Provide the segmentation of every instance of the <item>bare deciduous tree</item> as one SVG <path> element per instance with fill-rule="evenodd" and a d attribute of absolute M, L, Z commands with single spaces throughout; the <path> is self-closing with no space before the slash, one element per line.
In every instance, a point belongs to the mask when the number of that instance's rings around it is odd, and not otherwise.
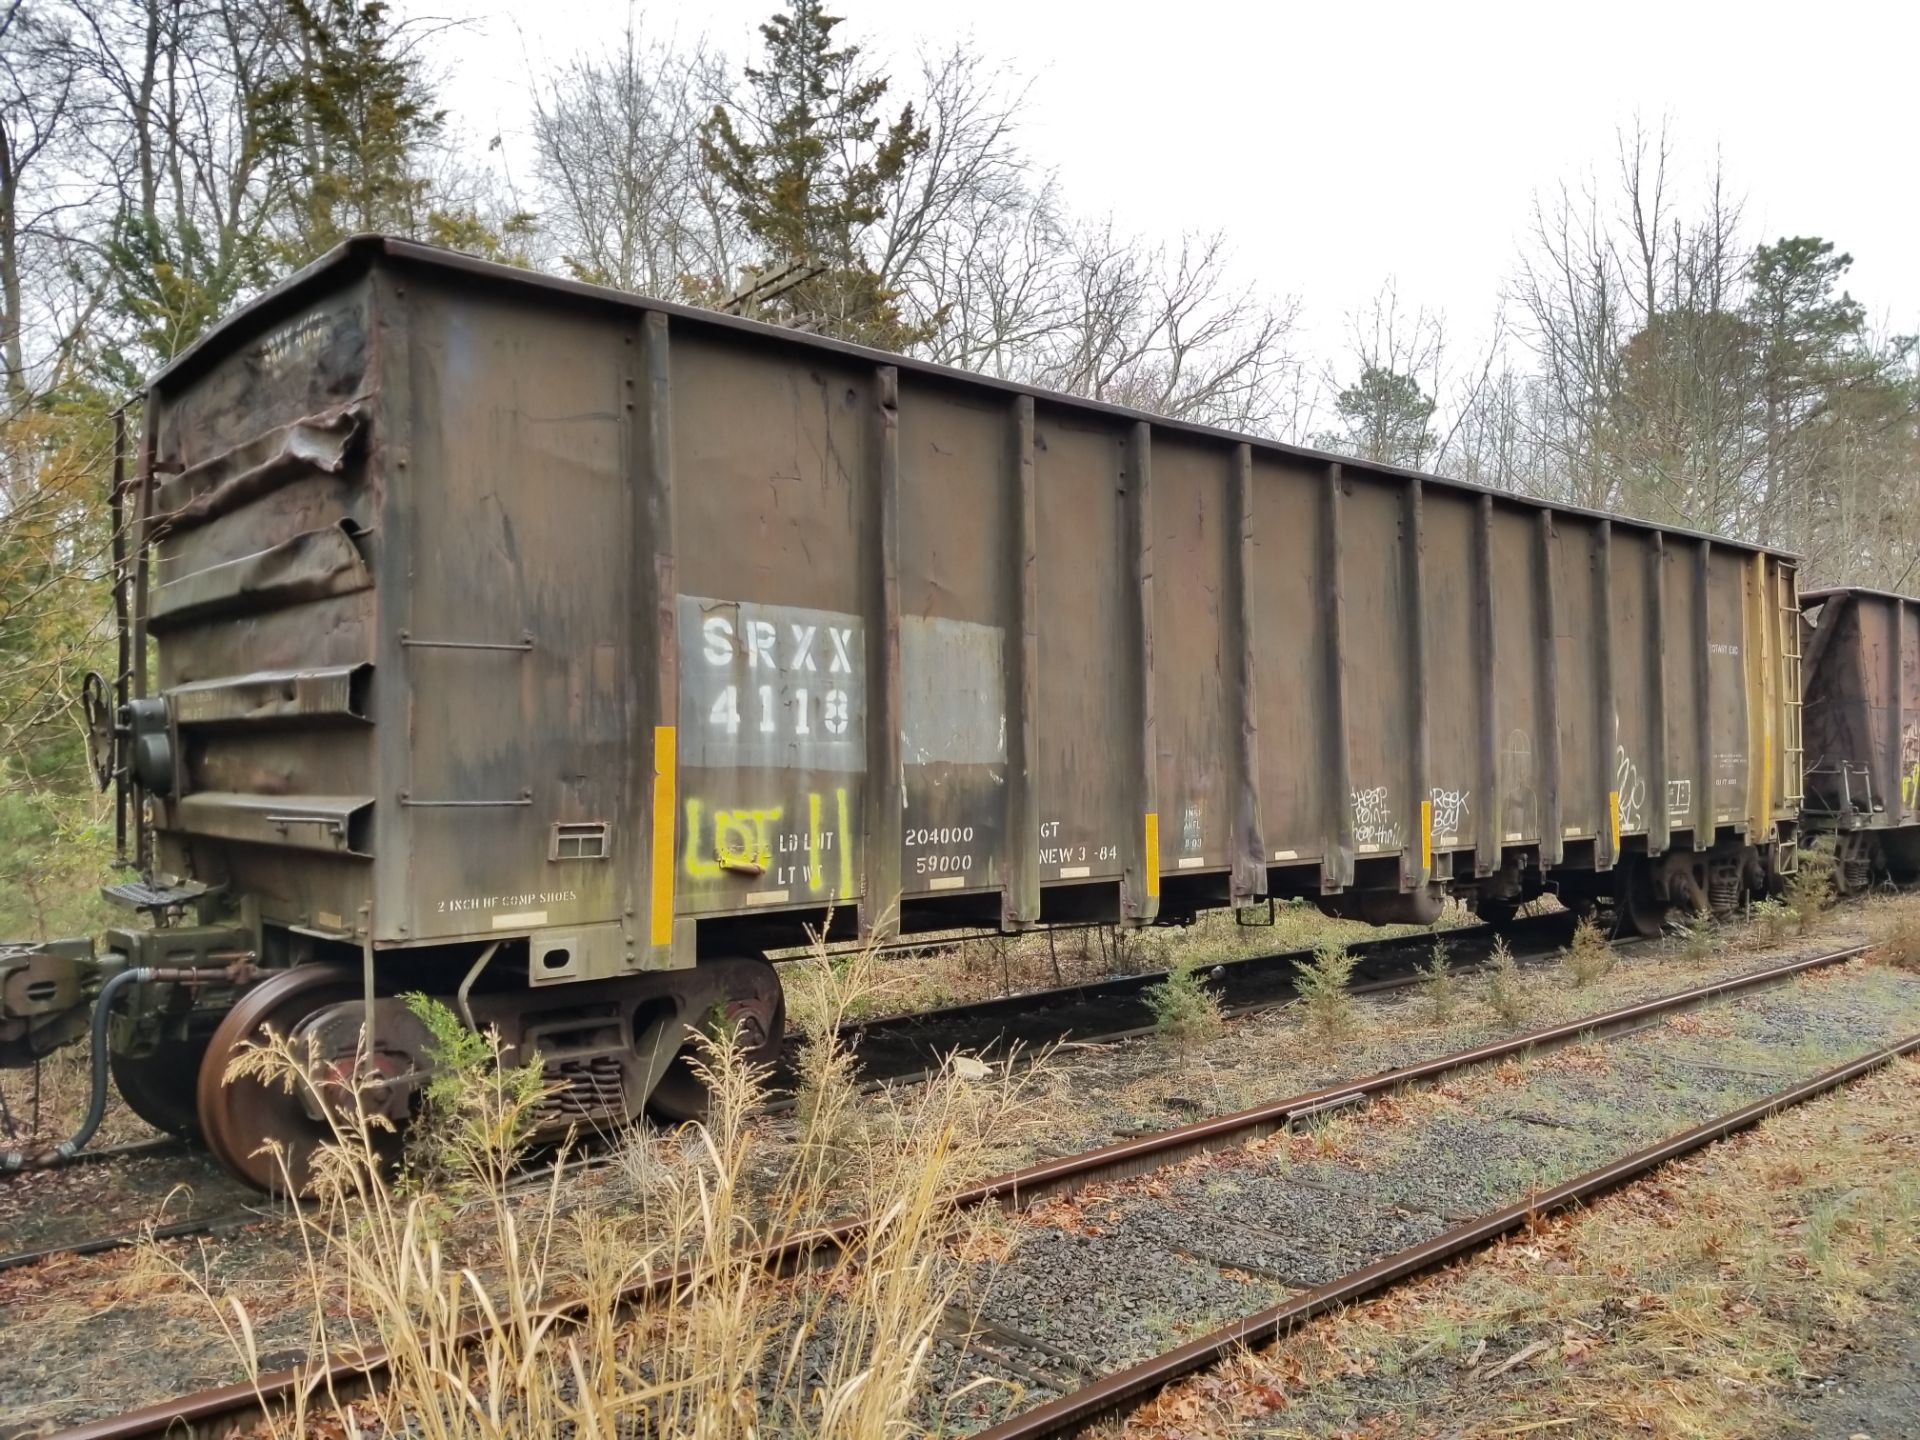
<path fill-rule="evenodd" d="M 1120 234 L 1110 220 L 1082 225 L 1068 235 L 1067 265 L 1052 307 L 1054 325 L 1038 337 L 1028 378 L 1050 387 L 1159 414 L 1252 431 L 1272 432 L 1287 427 L 1300 412 L 1302 370 L 1289 345 L 1298 315 L 1297 301 L 1269 302 L 1231 277 L 1226 240 L 1221 234 L 1184 237 L 1176 251 Z"/>
<path fill-rule="evenodd" d="M 715 179 L 701 161 L 698 126 L 730 86 L 724 62 L 699 43 L 683 50 L 646 37 L 630 22 L 622 48 L 601 56 L 580 57 L 563 67 L 536 99 L 534 121 L 537 172 L 543 187 L 542 220 L 565 266 L 577 277 L 670 298 L 711 299 L 730 288 L 747 256 L 744 235 Z"/>

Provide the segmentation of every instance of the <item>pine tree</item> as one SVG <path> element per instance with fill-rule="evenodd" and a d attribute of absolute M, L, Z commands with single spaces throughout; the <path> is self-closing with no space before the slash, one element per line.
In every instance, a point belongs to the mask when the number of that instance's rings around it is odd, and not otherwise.
<path fill-rule="evenodd" d="M 730 193 L 740 220 L 766 257 L 751 279 L 777 274 L 798 263 L 812 275 L 759 307 L 764 317 L 884 348 L 902 349 L 923 336 L 902 318 L 897 302 L 861 251 L 862 236 L 885 214 L 885 189 L 929 143 L 910 105 L 885 128 L 879 112 L 889 81 L 861 67 L 859 46 L 834 47 L 833 33 L 842 18 L 825 13 L 819 0 L 791 0 L 791 8 L 762 25 L 767 63 L 746 70 L 750 101 L 716 107 L 700 133 L 703 161 Z"/>
<path fill-rule="evenodd" d="M 1755 374 L 1764 456 L 1761 538 L 1783 543 L 1804 543 L 1808 481 L 1817 464 L 1819 422 L 1831 409 L 1836 390 L 1860 369 L 1866 312 L 1847 292 L 1833 293 L 1853 261 L 1829 242 L 1813 237 L 1792 237 L 1757 249 L 1746 315 L 1753 332 Z"/>
<path fill-rule="evenodd" d="M 429 181 L 418 168 L 419 151 L 439 137 L 446 115 L 435 108 L 417 59 L 406 50 L 382 0 L 286 0 L 301 46 L 301 63 L 291 75 L 259 96 L 264 142 L 294 174 L 293 230 L 284 245 L 295 264 L 313 257 L 352 233 L 381 230 L 414 233 L 425 228 Z"/>
<path fill-rule="evenodd" d="M 1364 459 L 1414 468 L 1424 463 L 1437 444 L 1429 426 L 1437 403 L 1426 395 L 1415 378 L 1367 364 L 1356 382 L 1343 388 L 1335 399 L 1335 408 L 1345 427 L 1345 435 L 1337 437 L 1340 447 Z"/>

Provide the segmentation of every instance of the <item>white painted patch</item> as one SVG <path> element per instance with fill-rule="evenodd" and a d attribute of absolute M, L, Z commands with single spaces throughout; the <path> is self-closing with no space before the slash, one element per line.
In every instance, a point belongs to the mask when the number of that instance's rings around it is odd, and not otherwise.
<path fill-rule="evenodd" d="M 1579 838 L 1582 833 L 1577 826 L 1563 827 L 1563 838 Z"/>
<path fill-rule="evenodd" d="M 1520 842 L 1523 838 L 1522 832 L 1507 832 L 1504 836 L 1504 842 Z"/>
<path fill-rule="evenodd" d="M 492 929 L 511 929 L 544 926 L 548 919 L 548 912 L 544 910 L 538 911 L 514 912 L 495 914 L 490 921 Z"/>
<path fill-rule="evenodd" d="M 757 906 L 783 904 L 788 901 L 790 892 L 785 889 L 770 891 L 751 892 L 744 897 L 744 903 L 749 906 Z"/>
<path fill-rule="evenodd" d="M 1081 866 L 1062 866 L 1058 873 L 1061 878 L 1085 878 L 1090 876 L 1090 866 L 1079 865 Z"/>
<path fill-rule="evenodd" d="M 1273 860 L 1278 861 L 1294 860 L 1298 858 L 1298 851 L 1291 849 L 1280 849 L 1273 852 Z"/>
<path fill-rule="evenodd" d="M 1356 853 L 1365 854 L 1377 853 L 1383 849 L 1383 846 L 1376 844 L 1361 844 L 1356 846 Z"/>
<path fill-rule="evenodd" d="M 932 878 L 927 885 L 930 890 L 953 890 L 963 888 L 966 882 L 964 875 Z"/>
<path fill-rule="evenodd" d="M 902 615 L 900 625 L 900 670 L 903 765 L 922 765 L 939 763 L 997 765 L 1005 762 L 1003 631 L 997 627 L 926 616 Z"/>
<path fill-rule="evenodd" d="M 1182 857 L 1177 860 L 1177 868 L 1184 870 L 1203 868 L 1206 862 L 1204 857 Z"/>

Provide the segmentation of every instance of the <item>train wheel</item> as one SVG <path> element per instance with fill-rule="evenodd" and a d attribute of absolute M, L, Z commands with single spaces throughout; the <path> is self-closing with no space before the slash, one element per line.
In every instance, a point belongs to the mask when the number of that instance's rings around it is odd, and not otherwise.
<path fill-rule="evenodd" d="M 197 1086 L 199 1071 L 215 1026 L 194 1020 L 184 1038 L 164 1041 L 148 1056 L 109 1055 L 109 1068 L 116 1087 L 127 1107 L 149 1125 L 165 1133 L 188 1139 L 199 1139 L 202 1133 L 197 1108 Z"/>
<path fill-rule="evenodd" d="M 1616 933 L 1652 939 L 1661 936 L 1671 911 L 1670 905 L 1655 898 L 1652 886 L 1652 867 L 1646 859 L 1636 856 L 1622 863 L 1616 870 Z"/>
<path fill-rule="evenodd" d="M 721 973 L 713 976 L 726 999 L 716 1007 L 717 1013 L 686 1017 L 689 1028 L 704 1031 L 714 1022 L 739 1028 L 747 1062 L 756 1067 L 770 1066 L 778 1057 L 784 1036 L 784 998 L 776 967 L 761 959 L 736 959 L 717 962 Z M 707 1114 L 708 1089 L 692 1064 L 698 1053 L 698 1043 L 690 1040 L 677 1054 L 647 1099 L 646 1110 L 661 1121 L 674 1122 L 697 1121 Z"/>
<path fill-rule="evenodd" d="M 311 964 L 276 973 L 247 992 L 222 1021 L 211 1038 L 198 1072 L 196 1101 L 201 1131 L 211 1151 L 231 1173 L 266 1192 L 303 1191 L 308 1183 L 313 1152 L 334 1134 L 328 1122 L 310 1117 L 300 1086 L 290 1090 L 253 1077 L 225 1078 L 229 1063 L 244 1044 L 264 1040 L 269 1031 L 283 1037 L 316 1011 L 363 995 L 361 974 L 346 965 Z"/>

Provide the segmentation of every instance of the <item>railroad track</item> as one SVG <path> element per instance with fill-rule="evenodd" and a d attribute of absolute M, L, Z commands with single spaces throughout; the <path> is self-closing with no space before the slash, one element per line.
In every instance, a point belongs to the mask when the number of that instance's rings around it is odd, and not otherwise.
<path fill-rule="evenodd" d="M 955 1050 L 997 1059 L 1019 1054 L 1035 1055 L 1060 1042 L 1107 1043 L 1149 1032 L 1154 1026 L 1143 993 L 1165 978 L 1165 971 L 1150 971 L 922 1012 L 866 1020 L 843 1027 L 842 1040 L 857 1057 L 862 1081 L 871 1088 L 924 1081 Z M 120 1214 L 105 1225 L 82 1223 L 74 1234 L 38 1240 L 0 1256 L 0 1273 L 68 1255 L 97 1253 L 142 1242 L 224 1233 L 268 1219 L 277 1208 L 234 1181 L 205 1152 L 177 1139 L 164 1138 L 82 1152 L 79 1160 L 96 1170 L 85 1184 L 121 1202 L 125 1187 L 108 1187 L 97 1176 L 97 1167 L 163 1161 L 165 1166 L 139 1186 L 157 1200 L 184 1187 L 197 1211 L 150 1228 Z M 1208 972 L 1228 1014 L 1244 1015 L 1291 1002 L 1293 966 L 1313 953 L 1295 949 L 1223 961 Z M 1353 990 L 1371 994 L 1416 982 L 1414 966 L 1431 952 L 1432 935 L 1363 940 L 1347 948 L 1359 958 Z M 1521 961 L 1549 959 L 1570 930 L 1567 916 L 1547 916 L 1520 922 L 1506 932 Z M 1492 947 L 1493 928 L 1472 925 L 1443 933 L 1457 964 L 1467 971 Z M 790 1034 L 770 1084 L 773 1109 L 789 1104 L 802 1041 Z M 576 1163 L 584 1170 L 603 1163 L 606 1156 L 589 1145 Z M 53 1172 L 23 1172 L 46 1186 Z"/>
<path fill-rule="evenodd" d="M 1064 1434 L 1136 1402 L 1175 1378 L 1211 1363 L 1239 1345 L 1258 1342 L 1511 1231 L 1530 1217 L 1579 1202 L 1790 1106 L 1831 1090 L 1920 1047 L 1918 1035 L 1860 1053 L 1846 1063 L 1633 1150 L 1577 1176 L 1466 1218 L 1447 1217 L 1447 1228 L 1412 1245 L 1374 1255 L 1333 1278 L 1252 1310 L 1165 1352 L 1106 1371 L 1067 1348 L 1041 1341 L 1058 1362 L 1029 1376 L 1071 1372 L 1094 1377 L 990 1428 L 993 1439 Z M 955 1207 L 999 1206 L 1014 1212 L 1100 1184 L 1173 1167 L 1200 1155 L 1236 1148 L 1385 1095 L 1497 1062 L 1538 1055 L 1580 1041 L 1623 1039 L 1715 1002 L 1752 997 L 1802 976 L 1844 964 L 1870 947 L 1853 945 L 1360 1079 L 1278 1099 L 1261 1106 L 1043 1163 L 984 1182 L 952 1198 Z M 341 1403 L 365 1394 L 382 1382 L 386 1360 L 378 1353 L 288 1370 L 245 1384 L 203 1391 L 66 1431 L 67 1440 L 128 1440 L 141 1436 L 227 1435 L 261 1420 L 300 1393 L 326 1393 Z M 769 1272 L 797 1272 L 861 1242 L 866 1222 L 856 1217 L 771 1244 L 756 1258 Z M 663 1296 L 684 1277 L 670 1274 L 625 1292 L 621 1301 L 637 1308 Z M 980 1329 L 1024 1342 L 1035 1337 L 991 1319 Z"/>
<path fill-rule="evenodd" d="M 1307 1288 L 1274 1305 L 1230 1321 L 1190 1341 L 1113 1372 L 976 1433 L 975 1440 L 1037 1440 L 1079 1433 L 1096 1422 L 1126 1413 L 1167 1386 L 1243 1352 L 1276 1341 L 1318 1317 L 1374 1297 L 1453 1258 L 1486 1247 L 1540 1219 L 1581 1205 L 1781 1112 L 1854 1082 L 1903 1056 L 1920 1053 L 1920 1033 L 1915 1033 L 1630 1153 L 1519 1200 L 1455 1224 L 1438 1235 L 1386 1255 L 1323 1284 Z"/>

